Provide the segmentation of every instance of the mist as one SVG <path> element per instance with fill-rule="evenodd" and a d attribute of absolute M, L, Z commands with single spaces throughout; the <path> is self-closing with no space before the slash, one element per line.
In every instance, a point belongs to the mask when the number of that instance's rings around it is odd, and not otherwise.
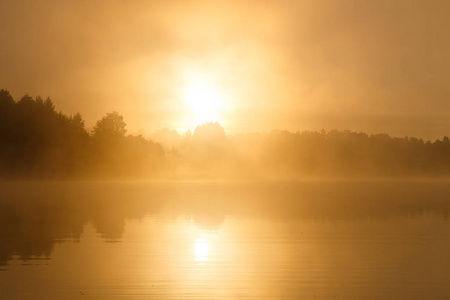
<path fill-rule="evenodd" d="M 90 130 L 107 112 L 118 111 L 125 117 L 131 132 L 149 134 L 158 128 L 193 128 L 201 124 L 190 121 L 179 92 L 184 77 L 199 72 L 216 81 L 226 93 L 228 109 L 217 121 L 229 132 L 267 132 L 275 128 L 293 131 L 331 129 L 361 131 L 371 134 L 385 132 L 393 136 L 412 136 L 433 140 L 447 136 L 450 88 L 448 84 L 450 43 L 447 30 L 450 25 L 446 13 L 450 9 L 448 1 L 407 2 L 377 1 L 369 4 L 358 1 L 243 1 L 186 1 L 182 3 L 151 1 L 104 2 L 100 1 L 2 1 L 0 8 L 0 62 L 3 70 L 0 74 L 0 85 L 18 99 L 26 93 L 33 95 L 51 95 L 61 109 L 69 114 L 82 113 Z"/>
<path fill-rule="evenodd" d="M 450 299 L 450 137 L 450 17 L 450 1 L 269 0 L 128 0 L 1 0 L 0 13 L 0 298 L 11 299 L 436 299 Z"/>
<path fill-rule="evenodd" d="M 156 131 L 151 137 L 128 134 L 126 120 L 119 112 L 110 112 L 98 120 L 91 131 L 86 130 L 82 114 L 67 115 L 57 111 L 52 100 L 26 95 L 16 102 L 7 90 L 0 90 L 0 174 L 3 178 L 18 179 L 232 179 L 360 178 L 447 177 L 450 173 L 450 144 L 448 136 L 432 141 L 427 141 L 413 137 L 392 137 L 385 133 L 371 134 L 361 132 L 330 130 L 293 132 L 276 130 L 263 134 L 242 133 L 228 135 L 218 122 L 208 122 L 182 134 L 168 129 Z"/>

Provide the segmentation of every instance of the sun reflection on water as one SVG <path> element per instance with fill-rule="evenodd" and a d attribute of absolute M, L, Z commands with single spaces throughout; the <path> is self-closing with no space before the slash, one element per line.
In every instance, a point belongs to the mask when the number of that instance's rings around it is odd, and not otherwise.
<path fill-rule="evenodd" d="M 200 261 L 205 261 L 208 259 L 209 249 L 209 244 L 207 239 L 205 238 L 199 238 L 195 240 L 194 248 L 195 260 Z"/>

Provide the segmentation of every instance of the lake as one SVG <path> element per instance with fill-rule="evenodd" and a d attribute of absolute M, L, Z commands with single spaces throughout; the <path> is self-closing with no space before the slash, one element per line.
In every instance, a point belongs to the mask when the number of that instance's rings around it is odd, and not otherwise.
<path fill-rule="evenodd" d="M 409 180 L 401 181 L 376 180 L 342 181 L 311 181 L 218 182 L 4 182 L 0 184 L 0 299 L 450 299 L 450 182 Z"/>

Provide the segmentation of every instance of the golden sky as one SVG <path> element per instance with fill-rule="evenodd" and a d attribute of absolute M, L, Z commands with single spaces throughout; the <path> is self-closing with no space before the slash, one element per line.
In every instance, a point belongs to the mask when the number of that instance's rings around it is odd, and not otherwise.
<path fill-rule="evenodd" d="M 398 136 L 415 136 L 434 139 L 450 133 L 450 0 L 414 1 L 361 1 L 357 0 L 341 1 L 302 0 L 294 1 L 157 1 L 43 0 L 2 0 L 0 4 L 0 88 L 8 89 L 17 100 L 24 94 L 50 96 L 58 109 L 69 114 L 79 111 L 84 117 L 89 128 L 106 113 L 115 110 L 123 114 L 131 133 L 149 133 L 159 128 L 189 128 L 208 120 L 220 122 L 228 132 L 267 131 L 273 128 L 295 130 L 346 129 L 370 132 L 385 132 Z"/>

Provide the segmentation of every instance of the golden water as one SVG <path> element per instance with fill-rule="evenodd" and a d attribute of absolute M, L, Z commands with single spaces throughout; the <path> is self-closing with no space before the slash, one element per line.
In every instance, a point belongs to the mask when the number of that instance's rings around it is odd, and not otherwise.
<path fill-rule="evenodd" d="M 445 182 L 333 181 L 306 181 L 302 182 L 224 183 L 214 182 L 156 183 L 135 182 L 85 183 L 3 183 L 0 195 L 0 299 L 450 299 L 450 223 L 448 216 L 450 209 L 450 184 Z"/>

